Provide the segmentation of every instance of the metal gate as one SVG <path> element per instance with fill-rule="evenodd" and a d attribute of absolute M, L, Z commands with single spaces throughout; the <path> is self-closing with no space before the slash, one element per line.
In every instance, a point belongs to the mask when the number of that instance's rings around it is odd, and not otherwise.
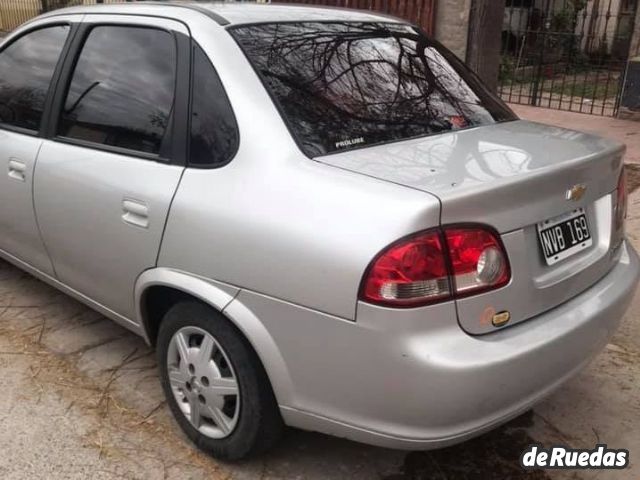
<path fill-rule="evenodd" d="M 37 15 L 41 12 L 41 4 L 40 0 L 0 0 L 0 31 L 10 31 L 23 23 Z"/>
<path fill-rule="evenodd" d="M 502 31 L 502 58 L 500 72 L 499 92 L 503 99 L 510 102 L 613 117 L 617 113 L 619 106 L 638 4 L 638 0 L 507 0 Z"/>

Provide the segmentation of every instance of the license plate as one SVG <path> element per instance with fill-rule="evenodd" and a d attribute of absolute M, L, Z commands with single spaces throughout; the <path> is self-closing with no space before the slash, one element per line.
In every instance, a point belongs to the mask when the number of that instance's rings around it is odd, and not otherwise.
<path fill-rule="evenodd" d="M 540 246 L 547 265 L 552 265 L 591 246 L 593 242 L 588 225 L 585 211 L 582 207 L 569 213 L 538 223 L 537 228 Z"/>

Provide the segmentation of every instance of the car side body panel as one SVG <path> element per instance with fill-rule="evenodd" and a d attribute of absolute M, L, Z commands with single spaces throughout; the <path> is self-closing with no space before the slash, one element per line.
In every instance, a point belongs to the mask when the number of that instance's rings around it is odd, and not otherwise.
<path fill-rule="evenodd" d="M 54 266 L 58 280 L 127 318 L 134 318 L 136 313 L 133 291 L 137 277 L 146 270 L 155 266 L 170 205 L 184 170 L 183 166 L 170 164 L 160 159 L 136 157 L 135 153 L 102 151 L 99 144 L 84 143 L 61 137 L 45 140 L 39 154 L 34 189 L 34 208 L 40 219 L 40 230 Z M 84 25 L 105 25 L 147 28 L 188 36 L 188 30 L 181 22 L 125 15 L 85 15 Z M 180 81 L 180 56 L 186 54 L 176 47 L 177 73 L 176 86 Z"/>
<path fill-rule="evenodd" d="M 218 169 L 186 169 L 173 203 L 165 233 L 158 266 L 178 269 L 288 301 L 344 318 L 354 319 L 358 288 L 365 270 L 372 258 L 383 248 L 404 235 L 439 225 L 440 202 L 431 195 L 312 161 L 300 153 L 274 105 L 248 61 L 228 33 L 211 27 L 210 22 L 203 25 L 191 24 L 192 36 L 209 56 L 216 68 L 233 107 L 240 133 L 240 148 L 232 162 Z"/>
<path fill-rule="evenodd" d="M 3 233 L 0 237 L 0 249 L 30 264 L 37 269 L 49 275 L 53 275 L 53 267 L 41 238 L 33 206 L 33 187 L 36 158 L 43 142 L 41 138 L 20 133 L 0 130 L 0 163 L 3 167 L 0 176 L 0 229 Z"/>
<path fill-rule="evenodd" d="M 370 261 L 384 246 L 409 233 L 437 225 L 439 206 L 436 200 L 425 194 L 317 164 L 302 158 L 277 159 L 269 153 L 259 157 L 264 163 L 262 167 L 239 155 L 229 166 L 215 170 L 186 170 L 174 201 L 167 224 L 158 266 L 182 269 L 198 275 L 265 294 L 348 319 L 354 319 L 359 284 Z"/>
<path fill-rule="evenodd" d="M 10 130 L 0 129 L 0 199 L 1 208 L 0 213 L 0 251 L 3 251 L 5 258 L 18 260 L 47 275 L 54 276 L 54 270 L 45 246 L 42 241 L 33 204 L 33 188 L 37 159 L 44 140 L 37 132 L 30 132 L 19 129 Z M 38 29 L 64 24 L 73 24 L 81 21 L 85 14 L 62 14 L 53 19 L 38 18 L 19 27 L 0 40 L 0 51 L 20 37 Z M 65 55 L 63 50 L 60 55 Z M 69 36 L 73 35 L 70 30 Z"/>
<path fill-rule="evenodd" d="M 136 310 L 132 293 L 137 277 L 147 269 L 155 266 L 166 218 L 173 195 L 179 183 L 183 168 L 86 148 L 46 140 L 40 154 L 35 185 L 35 208 L 39 216 L 42 235 L 55 266 L 58 279 L 62 282 L 128 318 L 134 318 Z M 138 223 L 125 221 L 125 216 L 135 214 L 133 207 L 125 202 L 135 203 L 145 210 L 138 213 Z"/>

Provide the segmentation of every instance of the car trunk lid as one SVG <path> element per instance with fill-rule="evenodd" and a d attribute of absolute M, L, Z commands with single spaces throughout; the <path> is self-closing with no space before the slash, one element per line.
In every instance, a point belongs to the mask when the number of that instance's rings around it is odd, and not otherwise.
<path fill-rule="evenodd" d="M 316 159 L 321 162 L 430 193 L 442 201 L 441 224 L 478 223 L 490 225 L 500 233 L 511 263 L 512 280 L 506 287 L 456 301 L 461 328 L 472 334 L 481 334 L 496 330 L 491 321 L 495 313 L 509 312 L 509 325 L 531 318 L 577 295 L 601 278 L 611 267 L 615 259 L 611 253 L 613 208 L 624 146 L 616 142 L 580 132 L 523 121 L 514 121 L 345 152 Z M 584 212 L 592 238 L 592 245 L 551 265 L 547 264 L 538 241 L 537 224 L 564 214 Z M 579 198 L 567 199 L 567 191 L 577 185 L 582 194 Z"/>

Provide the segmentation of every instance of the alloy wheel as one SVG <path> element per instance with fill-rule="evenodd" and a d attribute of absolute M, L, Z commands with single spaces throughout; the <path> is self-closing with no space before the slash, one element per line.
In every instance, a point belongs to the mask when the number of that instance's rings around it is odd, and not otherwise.
<path fill-rule="evenodd" d="M 197 327 L 183 327 L 174 334 L 169 345 L 167 359 L 167 371 L 171 389 L 179 408 L 194 428 L 207 437 L 219 439 L 229 436 L 234 430 L 238 421 L 240 409 L 240 392 L 236 376 L 227 354 L 215 338 L 209 332 Z"/>

